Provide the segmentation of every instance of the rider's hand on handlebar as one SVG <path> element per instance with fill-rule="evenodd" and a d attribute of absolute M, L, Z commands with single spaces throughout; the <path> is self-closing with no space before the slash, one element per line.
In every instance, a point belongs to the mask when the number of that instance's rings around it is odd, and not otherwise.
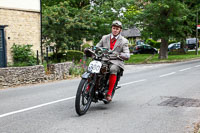
<path fill-rule="evenodd" d="M 85 47 L 84 52 L 87 58 L 88 57 L 92 57 L 92 53 L 90 52 L 90 48 L 86 48 Z"/>

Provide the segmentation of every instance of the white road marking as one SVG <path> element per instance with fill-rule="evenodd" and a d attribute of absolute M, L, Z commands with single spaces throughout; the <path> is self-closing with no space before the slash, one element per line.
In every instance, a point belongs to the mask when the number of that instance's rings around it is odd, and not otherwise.
<path fill-rule="evenodd" d="M 193 66 L 196 67 L 200 67 L 200 65 L 196 65 L 198 66 Z"/>
<path fill-rule="evenodd" d="M 122 84 L 118 85 L 120 86 L 123 86 L 135 83 L 146 81 L 146 79 L 141 79 L 143 80 L 139 80 L 135 81 Z"/>
<path fill-rule="evenodd" d="M 3 114 L 0 115 L 0 119 L 1 118 L 12 115 L 20 113 L 31 110 L 35 109 L 49 105 L 64 101 L 70 100 L 75 98 L 75 96 L 71 96 L 73 97 L 70 97 L 54 101 L 42 104 L 27 108 L 11 112 Z M 124 86 L 140 82 L 146 81 L 146 79 L 141 79 L 143 80 L 139 80 L 135 81 L 122 84 L 118 85 L 120 86 Z M 177 72 L 172 72 L 167 74 L 165 74 L 158 77 L 163 77 L 175 74 Z M 178 71 L 185 71 L 190 69 L 192 68 L 187 68 L 183 69 Z M 200 65 L 196 65 L 198 66 L 193 66 L 196 67 L 200 67 Z"/>
<path fill-rule="evenodd" d="M 158 77 L 163 77 L 175 74 L 177 72 L 172 72 L 167 74 L 165 74 Z"/>
<path fill-rule="evenodd" d="M 73 97 L 70 97 L 54 101 L 42 104 L 27 108 L 15 111 L 9 112 L 10 113 L 1 114 L 0 117 L 1 118 L 12 115 L 20 113 L 27 111 L 28 111 L 39 108 L 49 105 L 65 101 L 70 100 L 75 98 L 75 96 L 71 96 Z M 139 82 L 145 81 L 147 79 L 142 79 L 144 80 L 140 80 L 127 83 L 122 84 L 119 86 L 123 86 Z"/>
<path fill-rule="evenodd" d="M 185 71 L 191 69 L 191 67 L 190 68 L 186 68 L 178 71 Z"/>
<path fill-rule="evenodd" d="M 70 100 L 75 98 L 75 96 L 71 96 L 73 97 L 70 97 L 63 99 L 58 100 L 51 102 L 46 103 L 31 107 L 19 110 L 7 113 L 0 115 L 0 119 L 1 118 L 15 114 L 27 111 L 35 109 L 49 105 L 64 101 Z"/>

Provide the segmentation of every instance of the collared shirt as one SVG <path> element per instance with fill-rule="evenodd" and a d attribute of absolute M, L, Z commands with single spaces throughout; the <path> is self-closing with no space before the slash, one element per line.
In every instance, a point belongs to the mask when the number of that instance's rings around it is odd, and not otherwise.
<path fill-rule="evenodd" d="M 111 34 L 110 39 L 110 48 L 112 51 L 116 42 L 119 37 L 120 34 L 115 37 L 114 38 L 113 34 Z"/>
<path fill-rule="evenodd" d="M 112 33 L 111 36 L 111 40 L 114 36 L 116 40 L 119 38 L 120 34 L 119 34 L 116 36 L 115 37 Z"/>

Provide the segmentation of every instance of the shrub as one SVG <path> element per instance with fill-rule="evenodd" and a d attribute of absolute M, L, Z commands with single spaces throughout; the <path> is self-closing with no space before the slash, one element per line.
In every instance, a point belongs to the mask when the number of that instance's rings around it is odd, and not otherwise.
<path fill-rule="evenodd" d="M 35 56 L 34 57 L 34 53 L 31 49 L 32 45 L 26 44 L 28 45 L 19 45 L 13 44 L 12 48 L 11 46 L 11 51 L 13 55 L 13 58 L 14 66 L 32 66 L 37 64 L 37 60 Z"/>
<path fill-rule="evenodd" d="M 183 49 L 185 48 L 181 49 L 174 49 L 169 52 L 168 55 L 182 55 L 187 54 L 187 49 Z"/>
<path fill-rule="evenodd" d="M 80 68 L 76 66 L 72 67 L 70 67 L 69 71 L 69 75 L 78 76 L 82 75 L 85 71 L 84 70 L 83 68 Z"/>
<path fill-rule="evenodd" d="M 132 52 L 133 54 L 134 47 L 137 45 L 132 44 L 134 45 L 130 44 L 128 44 L 128 46 L 131 54 Z"/>
<path fill-rule="evenodd" d="M 151 45 L 151 46 L 159 49 L 161 44 L 161 42 L 157 42 L 157 41 L 151 39 L 147 39 L 146 42 L 147 44 Z"/>
<path fill-rule="evenodd" d="M 52 63 L 60 63 L 62 61 L 66 61 L 67 60 L 66 55 L 66 53 L 62 52 L 56 54 L 55 53 L 53 54 L 54 53 L 49 54 L 49 58 Z"/>
<path fill-rule="evenodd" d="M 78 76 L 81 76 L 86 70 L 87 72 L 87 67 L 92 60 L 91 58 L 86 58 L 88 59 L 80 59 L 80 61 L 75 64 L 71 67 L 70 67 L 69 71 L 69 75 L 76 76 L 74 77 Z"/>
<path fill-rule="evenodd" d="M 86 43 L 87 44 L 82 45 L 82 50 L 83 52 L 85 48 L 92 47 L 90 45 Z"/>
<path fill-rule="evenodd" d="M 178 41 L 171 40 L 173 41 L 169 41 L 168 44 L 175 43 Z"/>
<path fill-rule="evenodd" d="M 72 60 L 76 61 L 80 61 L 81 58 L 82 60 L 84 53 L 83 52 L 75 50 L 68 50 L 66 54 L 66 58 L 68 61 L 72 61 Z"/>

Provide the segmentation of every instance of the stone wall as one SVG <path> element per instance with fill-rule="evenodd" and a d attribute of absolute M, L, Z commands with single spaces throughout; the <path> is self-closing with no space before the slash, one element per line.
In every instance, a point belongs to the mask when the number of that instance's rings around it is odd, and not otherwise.
<path fill-rule="evenodd" d="M 42 65 L 33 66 L 23 67 L 14 67 L 0 68 L 0 88 L 11 87 L 22 85 L 30 84 L 34 84 L 39 83 L 46 82 L 54 80 L 58 80 L 67 79 L 67 75 L 69 75 L 69 69 L 72 65 L 74 63 L 70 62 L 64 62 L 66 63 L 53 64 L 49 65 L 48 72 L 45 72 L 44 66 Z"/>
<path fill-rule="evenodd" d="M 39 12 L 25 11 L 16 10 L 10 9 L 6 9 L 0 8 L 0 25 L 7 25 L 4 30 L 5 30 L 5 35 L 7 54 L 7 62 L 12 62 L 11 49 L 11 48 L 14 43 L 17 44 L 30 44 L 34 46 L 32 48 L 35 53 L 38 49 L 40 54 L 40 32 L 41 32 L 40 27 L 40 14 Z"/>
<path fill-rule="evenodd" d="M 59 80 L 66 79 L 67 77 L 68 74 L 69 76 L 69 70 L 72 65 L 72 62 L 68 62 L 64 63 L 54 64 L 49 64 L 48 67 L 48 73 L 47 77 L 48 79 L 46 80 Z"/>

